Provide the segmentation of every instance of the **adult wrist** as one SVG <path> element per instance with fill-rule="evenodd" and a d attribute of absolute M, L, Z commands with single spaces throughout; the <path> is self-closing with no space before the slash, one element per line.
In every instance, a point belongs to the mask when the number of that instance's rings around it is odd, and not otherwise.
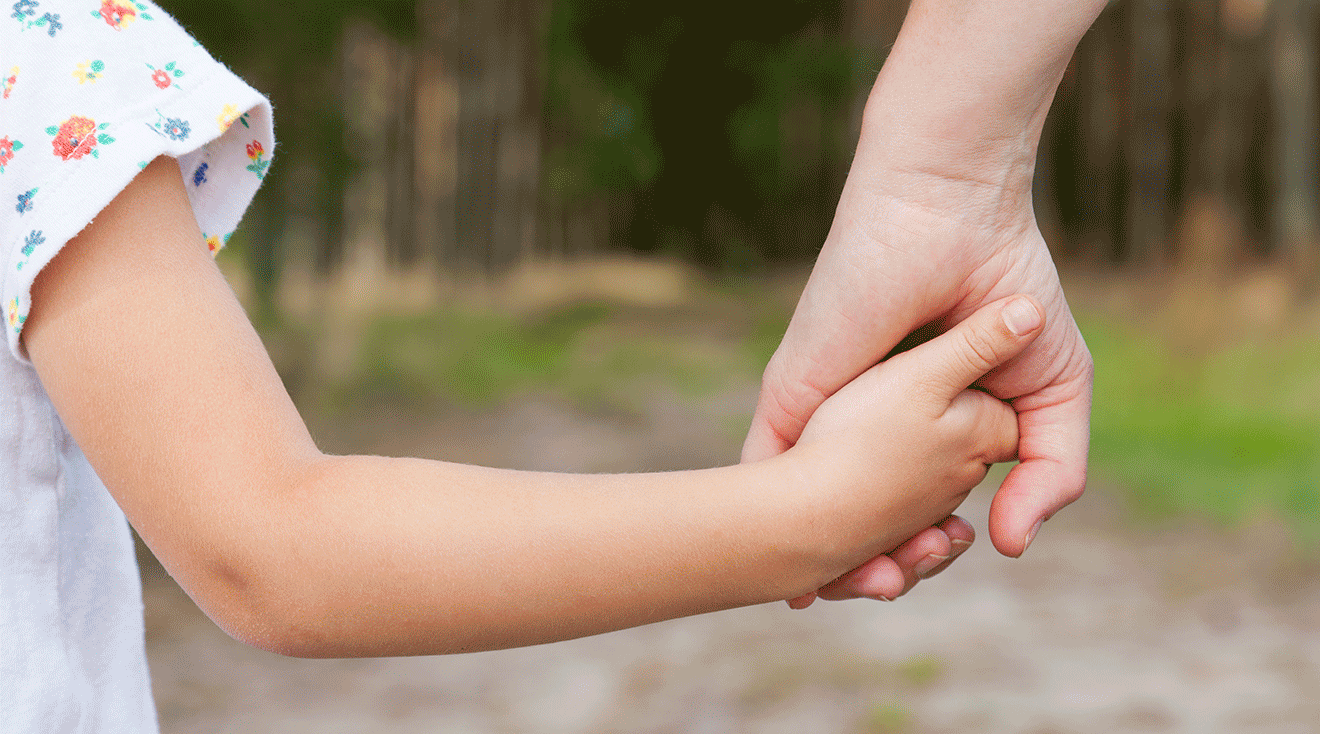
<path fill-rule="evenodd" d="M 1105 0 L 1039 0 L 1027 4 L 1014 0 L 965 0 L 954 4 L 940 0 L 914 0 L 904 26 L 867 102 L 858 156 L 883 162 L 889 169 L 912 169 L 995 187 L 1029 190 L 1041 131 L 1058 85 L 1080 38 L 1106 4 Z"/>

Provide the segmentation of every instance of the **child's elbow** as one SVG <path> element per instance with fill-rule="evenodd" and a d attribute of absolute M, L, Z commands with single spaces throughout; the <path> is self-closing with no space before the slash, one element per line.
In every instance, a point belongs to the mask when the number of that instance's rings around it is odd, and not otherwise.
<path fill-rule="evenodd" d="M 292 608 L 285 604 L 273 605 L 260 603 L 249 599 L 213 613 L 208 612 L 215 623 L 234 640 L 263 651 L 294 658 L 324 658 L 337 657 L 335 647 L 323 626 L 323 619 L 318 615 Z"/>
<path fill-rule="evenodd" d="M 281 577 L 277 564 L 259 563 L 236 563 L 230 560 L 213 563 L 206 573 L 193 577 L 185 587 L 198 605 L 218 627 L 236 641 L 261 650 L 289 657 L 306 658 L 335 657 L 330 636 L 326 630 L 326 621 L 331 615 L 318 611 L 318 604 L 307 602 L 313 596 L 300 584 L 307 576 Z"/>

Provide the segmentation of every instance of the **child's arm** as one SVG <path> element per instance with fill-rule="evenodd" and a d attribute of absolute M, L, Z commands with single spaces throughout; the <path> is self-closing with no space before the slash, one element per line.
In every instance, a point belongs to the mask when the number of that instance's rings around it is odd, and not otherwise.
<path fill-rule="evenodd" d="M 471 651 L 560 640 L 701 612 L 790 598 L 816 589 L 948 515 L 984 474 L 986 464 L 1013 457 L 1017 439 L 1014 413 L 996 399 L 961 388 L 1023 349 L 1040 327 L 1014 336 L 992 306 L 946 335 L 869 372 L 822 407 L 795 450 L 759 464 L 672 474 L 585 476 L 504 471 L 421 460 L 325 456 L 317 450 L 239 304 L 207 253 L 171 158 L 155 161 L 40 274 L 23 339 L 59 414 L 133 524 L 182 586 L 229 634 L 262 648 L 298 656 L 373 656 Z"/>

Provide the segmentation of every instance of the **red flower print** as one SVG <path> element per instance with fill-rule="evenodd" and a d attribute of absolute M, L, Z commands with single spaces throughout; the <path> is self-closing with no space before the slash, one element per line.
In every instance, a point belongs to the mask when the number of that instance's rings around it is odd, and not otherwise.
<path fill-rule="evenodd" d="M 14 157 L 14 145 L 8 136 L 0 138 L 0 172 Z"/>
<path fill-rule="evenodd" d="M 136 19 L 137 13 L 136 9 L 131 5 L 120 0 L 102 0 L 100 14 L 107 24 L 119 30 L 123 28 Z"/>
<path fill-rule="evenodd" d="M 246 146 L 247 154 L 250 159 L 257 160 L 264 152 L 264 148 L 260 142 L 255 140 Z"/>
<path fill-rule="evenodd" d="M 55 154 L 66 160 L 79 159 L 91 152 L 97 144 L 96 127 L 95 121 L 84 117 L 74 116 L 61 125 L 56 133 L 52 143 Z"/>
<path fill-rule="evenodd" d="M 157 87 L 161 89 L 166 89 L 170 87 L 172 83 L 172 80 L 169 74 L 162 70 L 157 69 L 152 73 L 152 80 Z"/>

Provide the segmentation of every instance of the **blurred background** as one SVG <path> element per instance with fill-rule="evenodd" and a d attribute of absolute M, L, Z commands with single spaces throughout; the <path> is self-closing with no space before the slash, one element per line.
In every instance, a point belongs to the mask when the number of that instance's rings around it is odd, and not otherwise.
<path fill-rule="evenodd" d="M 737 731 L 914 732 L 1314 731 L 1320 716 L 1320 156 L 1320 4 L 1306 0 L 1114 0 L 1082 43 L 1061 87 L 1041 144 L 1035 209 L 1097 364 L 1091 492 L 1048 526 L 1027 560 L 1007 562 L 983 542 L 947 574 L 896 605 L 841 604 L 790 615 L 786 609 L 747 610 L 527 651 L 417 661 L 284 661 L 231 643 L 144 557 L 152 664 L 164 731 L 732 732 Z M 669 470 L 736 462 L 759 382 L 828 230 L 856 143 L 862 105 L 907 10 L 902 0 L 671 0 L 380 0 L 366 4 L 333 0 L 160 0 L 211 52 L 272 98 L 276 108 L 278 159 L 245 224 L 219 257 L 322 447 L 328 451 L 420 456 L 517 468 L 575 471 Z M 991 488 L 973 497 L 965 514 L 983 529 Z"/>

